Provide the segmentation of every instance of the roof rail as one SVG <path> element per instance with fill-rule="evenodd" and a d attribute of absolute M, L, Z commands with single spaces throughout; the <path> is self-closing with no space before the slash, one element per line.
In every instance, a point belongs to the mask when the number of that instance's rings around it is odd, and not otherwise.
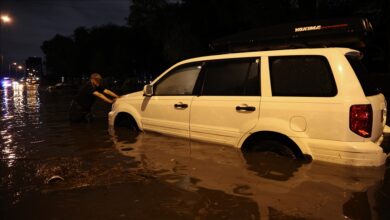
<path fill-rule="evenodd" d="M 238 52 L 262 50 L 269 50 L 320 47 L 349 47 L 358 49 L 364 47 L 364 38 L 374 30 L 371 24 L 366 18 L 345 18 L 343 19 L 322 20 L 314 21 L 289 23 L 268 27 L 249 30 L 221 38 L 216 40 L 209 45 L 214 52 Z"/>

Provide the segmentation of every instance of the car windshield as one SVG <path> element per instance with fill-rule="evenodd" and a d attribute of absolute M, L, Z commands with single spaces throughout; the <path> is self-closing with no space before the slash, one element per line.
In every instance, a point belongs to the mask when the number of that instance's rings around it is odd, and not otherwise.
<path fill-rule="evenodd" d="M 361 85 L 366 96 L 369 96 L 376 95 L 380 93 L 380 89 L 374 79 L 375 78 L 371 76 L 366 68 L 357 55 L 351 55 L 347 54 L 346 57 L 354 71 Z"/>

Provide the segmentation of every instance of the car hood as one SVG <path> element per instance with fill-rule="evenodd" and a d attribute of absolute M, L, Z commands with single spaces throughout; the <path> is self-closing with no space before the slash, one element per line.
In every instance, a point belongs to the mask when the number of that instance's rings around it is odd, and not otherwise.
<path fill-rule="evenodd" d="M 143 91 L 139 91 L 137 92 L 136 92 L 124 95 L 119 98 L 119 100 L 133 99 L 136 98 L 143 98 Z"/>

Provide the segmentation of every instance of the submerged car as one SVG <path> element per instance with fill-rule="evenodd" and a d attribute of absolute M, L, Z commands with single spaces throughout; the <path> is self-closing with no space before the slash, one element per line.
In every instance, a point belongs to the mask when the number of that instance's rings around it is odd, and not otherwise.
<path fill-rule="evenodd" d="M 367 73 L 360 61 L 362 54 L 356 50 L 345 48 L 315 48 L 313 49 L 294 49 L 235 53 L 194 58 L 177 63 L 162 74 L 142 91 L 123 96 L 115 102 L 109 115 L 109 125 L 114 126 L 129 124 L 140 130 L 148 130 L 170 135 L 233 146 L 249 151 L 269 151 L 293 158 L 301 158 L 305 155 L 310 155 L 313 160 L 357 166 L 379 166 L 385 163 L 387 157 L 380 145 L 383 139 L 387 110 L 385 98 L 378 90 L 366 81 Z"/>

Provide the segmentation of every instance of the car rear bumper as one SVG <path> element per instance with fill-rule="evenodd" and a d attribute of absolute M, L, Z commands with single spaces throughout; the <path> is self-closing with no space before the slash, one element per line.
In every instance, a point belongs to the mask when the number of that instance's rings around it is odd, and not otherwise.
<path fill-rule="evenodd" d="M 340 141 L 318 140 L 308 139 L 307 144 L 311 152 L 312 156 L 314 160 L 322 161 L 346 165 L 357 166 L 380 166 L 384 164 L 388 156 L 380 145 L 383 140 L 383 134 L 375 143 L 371 141 L 363 142 L 344 142 Z"/>

